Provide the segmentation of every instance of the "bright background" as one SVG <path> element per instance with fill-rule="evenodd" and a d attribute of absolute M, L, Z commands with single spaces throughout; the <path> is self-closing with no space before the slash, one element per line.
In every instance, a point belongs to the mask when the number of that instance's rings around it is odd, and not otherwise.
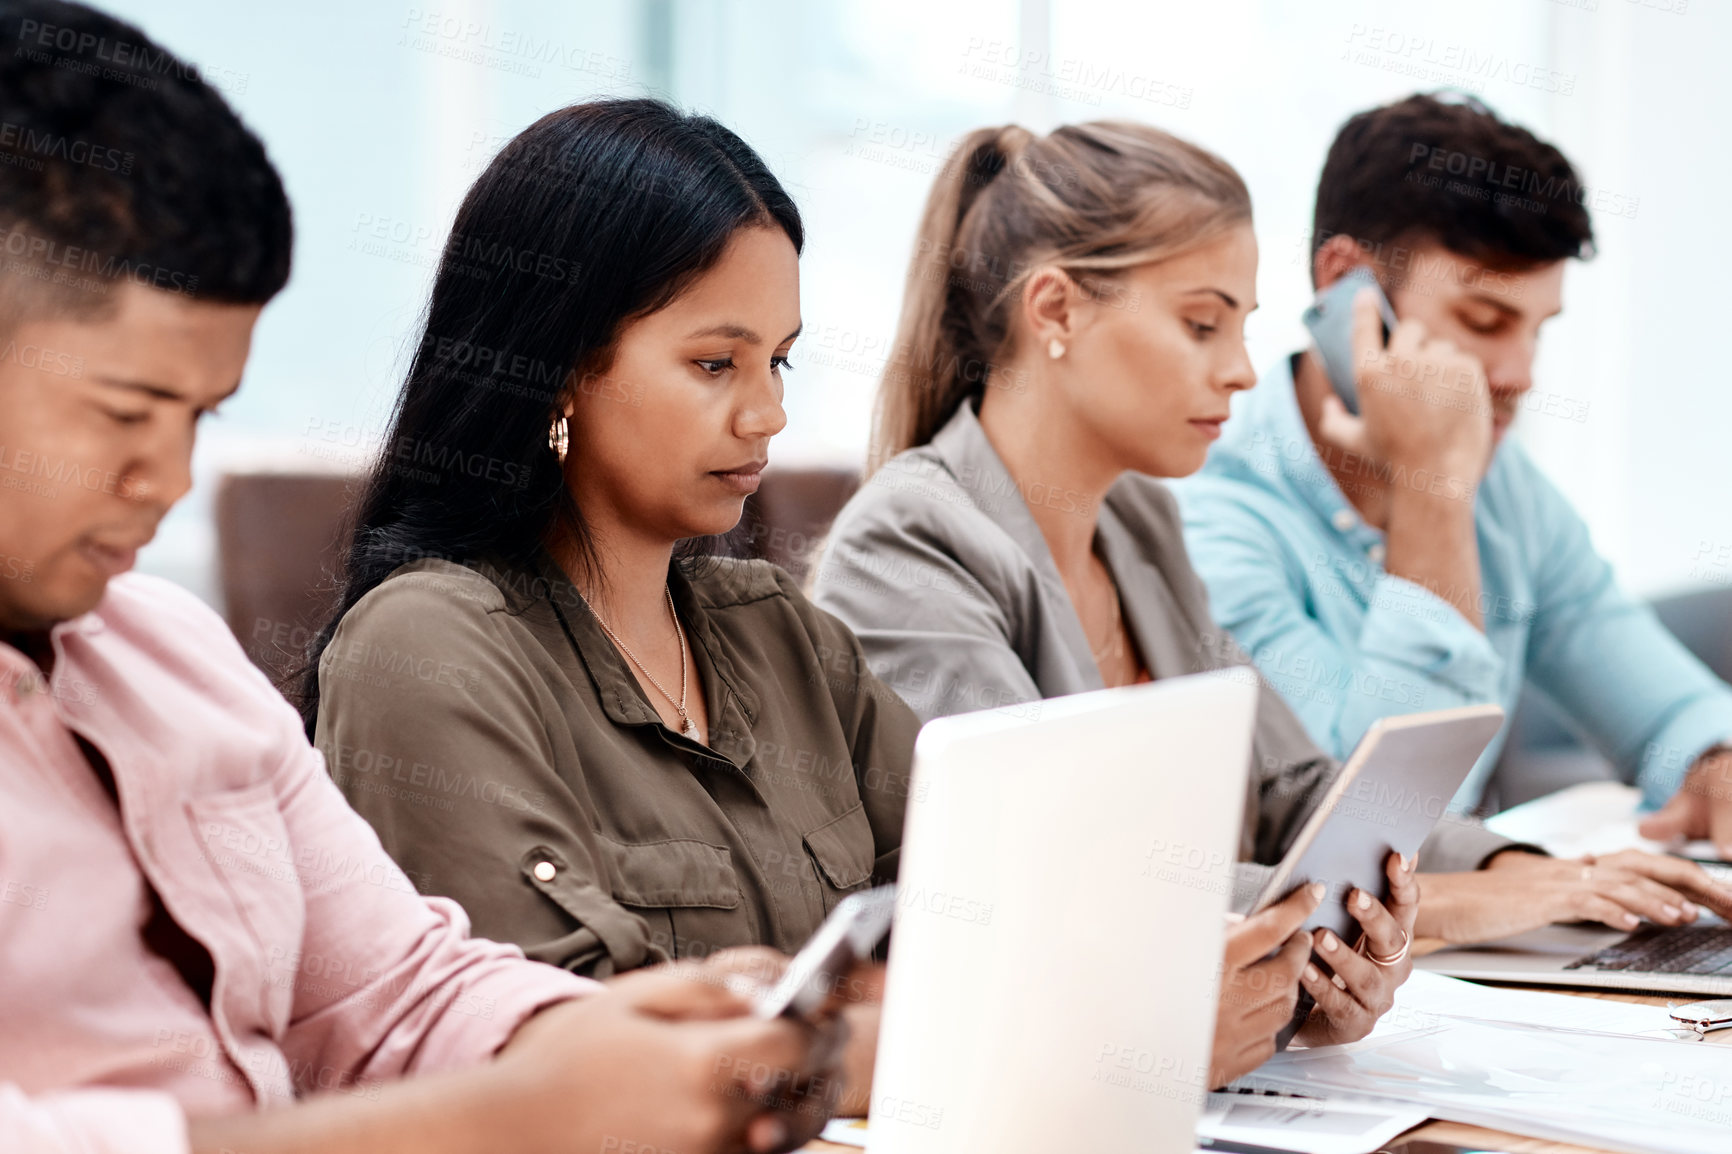
<path fill-rule="evenodd" d="M 869 0 L 443 0 L 411 6 L 384 0 L 299 0 L 292 6 L 237 5 L 233 0 L 100 0 L 205 69 L 264 140 L 285 178 L 298 217 L 295 271 L 288 289 L 264 313 L 244 389 L 200 440 L 197 485 L 140 563 L 216 598 L 209 497 L 221 469 L 270 462 L 355 468 L 377 443 L 442 241 L 464 189 L 501 143 L 546 111 L 600 94 L 656 93 L 723 120 L 762 152 L 803 208 L 810 242 L 802 266 L 806 334 L 796 346 L 779 461 L 860 461 L 876 375 L 889 346 L 918 208 L 950 141 L 975 126 L 1014 119 L 1034 129 L 1107 116 L 1146 119 L 1221 153 L 1245 174 L 1254 196 L 1262 258 L 1251 351 L 1260 366 L 1301 345 L 1310 198 L 1326 147 L 1348 114 L 1420 89 L 1463 87 L 1560 146 L 1616 215 L 1596 214 L 1601 256 L 1569 271 L 1565 314 L 1545 330 L 1537 382 L 1585 420 L 1529 414 L 1516 427 L 1545 469 L 1577 504 L 1629 587 L 1644 593 L 1732 581 L 1732 512 L 1722 463 L 1732 404 L 1706 338 L 1724 325 L 1721 272 L 1732 255 L 1732 161 L 1724 140 L 1732 93 L 1722 79 L 1732 8 L 1720 0 Z"/>

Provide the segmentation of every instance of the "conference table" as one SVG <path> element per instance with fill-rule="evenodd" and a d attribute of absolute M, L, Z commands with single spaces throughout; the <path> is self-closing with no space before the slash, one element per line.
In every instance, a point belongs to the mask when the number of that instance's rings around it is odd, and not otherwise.
<path fill-rule="evenodd" d="M 1451 1122 L 1431 1121 L 1408 1132 L 1387 1146 L 1398 1148 L 1403 1141 L 1420 1140 L 1512 1154 L 1605 1154 L 1602 1148 L 1524 1137 L 1518 1134 Z M 1582 991 L 1545 988 L 1549 992 L 1659 1006 L 1693 1000 L 1691 996 L 1662 997 L 1604 991 Z M 858 1154 L 860 1148 L 815 1140 L 801 1150 L 813 1154 Z M 1709 1034 L 1705 1044 L 1732 1045 L 1732 1028 Z"/>

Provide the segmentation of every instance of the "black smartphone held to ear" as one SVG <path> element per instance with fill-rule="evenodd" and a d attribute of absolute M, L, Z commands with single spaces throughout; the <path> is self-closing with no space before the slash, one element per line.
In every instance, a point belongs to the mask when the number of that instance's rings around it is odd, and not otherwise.
<path fill-rule="evenodd" d="M 757 1017 L 768 1020 L 784 1016 L 810 1021 L 816 1017 L 841 981 L 857 963 L 867 960 L 890 927 L 894 913 L 896 886 L 888 885 L 851 895 L 840 902 L 789 964 L 781 980 L 758 999 L 753 1011 Z"/>
<path fill-rule="evenodd" d="M 1369 288 L 1373 291 L 1383 323 L 1383 339 L 1386 344 L 1397 322 L 1395 314 L 1372 272 L 1363 265 L 1350 271 L 1318 295 L 1301 317 L 1311 335 L 1328 377 L 1348 411 L 1355 414 L 1359 412 L 1352 336 L 1353 324 L 1353 302 L 1361 289 Z"/>

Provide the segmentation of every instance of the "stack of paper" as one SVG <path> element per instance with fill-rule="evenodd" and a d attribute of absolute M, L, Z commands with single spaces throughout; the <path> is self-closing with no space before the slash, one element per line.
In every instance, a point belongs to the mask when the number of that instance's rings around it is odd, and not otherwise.
<path fill-rule="evenodd" d="M 1303 1154 L 1370 1154 L 1403 1132 L 1425 1122 L 1427 1115 L 1417 1109 L 1376 1104 L 1331 1102 L 1305 1098 L 1261 1095 L 1211 1094 L 1198 1127 L 1198 1137 Z M 821 1136 L 827 1141 L 852 1146 L 868 1146 L 869 1129 L 864 1119 L 837 1119 L 830 1122 Z"/>
<path fill-rule="evenodd" d="M 1371 1154 L 1400 1134 L 1428 1120 L 1424 1111 L 1409 1107 L 1261 1095 L 1211 1094 L 1198 1127 L 1198 1138 L 1306 1154 Z"/>
<path fill-rule="evenodd" d="M 1280 1054 L 1238 1085 L 1249 1088 L 1413 1106 L 1437 1117 L 1540 1137 L 1635 1152 L 1661 1151 L 1670 1154 L 1721 1154 L 1732 1131 L 1732 1049 L 1670 1037 L 1663 1009 L 1549 994 L 1488 989 L 1418 972 L 1402 989 L 1397 1006 L 1362 1043 Z"/>
<path fill-rule="evenodd" d="M 1627 849 L 1642 849 L 1655 853 L 1670 852 L 1701 860 L 1715 860 L 1719 856 L 1712 844 L 1702 840 L 1667 844 L 1643 838 L 1637 829 L 1642 815 L 1640 790 L 1619 782 L 1601 781 L 1577 784 L 1499 813 L 1485 822 L 1487 828 L 1506 837 L 1538 845 L 1557 857 L 1574 857 L 1586 854 L 1605 854 Z"/>

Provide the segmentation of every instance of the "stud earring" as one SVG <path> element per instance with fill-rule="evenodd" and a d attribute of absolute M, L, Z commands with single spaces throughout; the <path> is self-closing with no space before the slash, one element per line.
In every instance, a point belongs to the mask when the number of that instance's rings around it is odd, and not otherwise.
<path fill-rule="evenodd" d="M 566 459 L 569 447 L 569 418 L 562 415 L 555 418 L 551 423 L 548 435 L 548 444 L 559 462 L 563 464 Z"/>
<path fill-rule="evenodd" d="M 1062 358 L 1066 351 L 1066 346 L 1056 337 L 1051 339 L 1048 347 L 1049 357 L 1054 360 Z"/>

